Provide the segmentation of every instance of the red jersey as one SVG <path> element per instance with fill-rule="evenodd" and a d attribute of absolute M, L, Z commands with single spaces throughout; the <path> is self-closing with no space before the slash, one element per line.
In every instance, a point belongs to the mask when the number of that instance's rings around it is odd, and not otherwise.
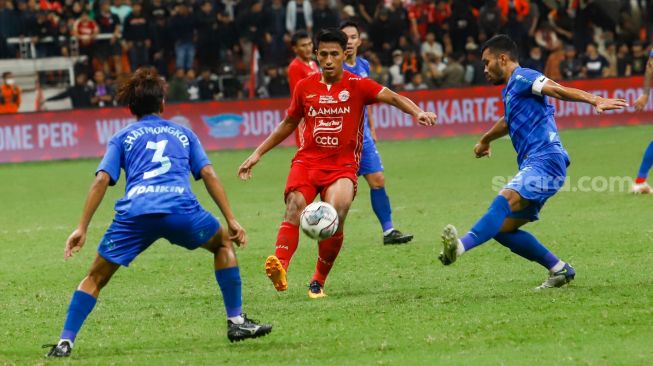
<path fill-rule="evenodd" d="M 291 95 L 292 95 L 297 84 L 301 80 L 315 73 L 319 72 L 318 66 L 316 62 L 311 60 L 308 65 L 296 57 L 288 66 L 288 79 Z"/>
<path fill-rule="evenodd" d="M 298 163 L 303 164 L 309 168 L 315 168 L 323 170 L 338 170 L 349 169 L 358 170 L 363 141 L 363 132 L 364 110 L 367 105 L 375 103 L 378 95 L 384 87 L 369 78 L 362 78 L 345 70 L 341 80 L 329 87 L 321 81 L 322 74 L 318 73 L 304 79 L 299 82 L 293 95 L 288 115 L 305 121 L 299 126 L 300 132 L 300 146 L 293 160 L 293 164 Z"/>

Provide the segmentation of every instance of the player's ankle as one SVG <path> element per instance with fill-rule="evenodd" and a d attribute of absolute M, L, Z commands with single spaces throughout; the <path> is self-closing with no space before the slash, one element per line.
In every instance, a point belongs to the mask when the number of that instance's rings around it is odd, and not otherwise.
<path fill-rule="evenodd" d="M 637 177 L 635 181 L 635 184 L 642 184 L 646 183 L 647 179 L 648 178 Z"/>

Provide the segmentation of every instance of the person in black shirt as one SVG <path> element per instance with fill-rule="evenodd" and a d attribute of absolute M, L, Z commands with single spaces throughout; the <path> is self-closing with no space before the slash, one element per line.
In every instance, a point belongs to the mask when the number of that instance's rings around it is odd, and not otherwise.
<path fill-rule="evenodd" d="M 73 109 L 84 108 L 89 108 L 93 106 L 92 101 L 94 94 L 94 90 L 87 82 L 87 78 L 85 72 L 81 72 L 76 75 L 75 81 L 75 85 L 58 94 L 46 99 L 43 104 L 49 101 L 62 100 L 68 98 L 70 98 Z"/>
<path fill-rule="evenodd" d="M 177 4 L 175 9 L 174 16 L 170 19 L 169 24 L 171 31 L 171 35 L 174 37 L 175 43 L 176 65 L 177 69 L 190 70 L 194 60 L 196 49 L 195 45 L 196 29 L 195 19 L 189 11 L 188 5 L 182 1 Z"/>
<path fill-rule="evenodd" d="M 565 55 L 563 59 L 560 64 L 560 72 L 563 78 L 567 80 L 579 78 L 583 67 L 581 61 L 576 57 L 577 55 L 575 47 L 572 45 L 566 45 L 565 48 Z"/>
<path fill-rule="evenodd" d="M 339 18 L 335 11 L 329 7 L 326 0 L 317 0 L 315 7 L 312 14 L 313 18 L 313 25 L 314 33 L 318 33 L 321 29 L 337 27 L 339 23 Z M 375 14 L 369 14 L 373 17 Z"/>
<path fill-rule="evenodd" d="M 149 65 L 149 55 L 152 44 L 152 39 L 148 22 L 142 10 L 142 4 L 138 2 L 132 3 L 132 12 L 126 18 L 124 24 L 125 28 L 123 36 L 127 43 L 128 55 L 131 69 L 136 70 L 141 66 Z"/>
<path fill-rule="evenodd" d="M 203 69 L 197 82 L 197 85 L 199 89 L 199 100 L 205 101 L 214 100 L 216 95 L 219 94 L 219 88 L 217 80 L 217 76 L 212 75 L 210 69 L 206 68 Z"/>
<path fill-rule="evenodd" d="M 113 34 L 112 38 L 108 40 L 98 40 L 95 51 L 95 56 L 102 64 L 105 73 L 110 73 L 110 68 L 109 61 L 112 61 L 116 74 L 122 73 L 122 67 L 120 58 L 122 50 L 121 51 L 120 40 L 122 29 L 118 16 L 110 12 L 110 0 L 102 0 L 100 3 L 100 9 L 95 18 L 101 34 Z"/>
<path fill-rule="evenodd" d="M 632 57 L 630 53 L 630 50 L 627 44 L 623 43 L 618 46 L 617 57 L 617 75 L 620 77 L 626 77 L 631 76 L 632 70 Z"/>
<path fill-rule="evenodd" d="M 591 42 L 586 46 L 586 53 L 583 62 L 583 75 L 587 78 L 598 78 L 603 76 L 607 69 L 609 65 L 607 60 L 603 56 L 598 53 L 597 46 L 595 43 Z"/>
<path fill-rule="evenodd" d="M 632 75 L 644 75 L 646 69 L 646 65 L 649 57 L 644 51 L 642 42 L 635 42 L 632 47 Z"/>

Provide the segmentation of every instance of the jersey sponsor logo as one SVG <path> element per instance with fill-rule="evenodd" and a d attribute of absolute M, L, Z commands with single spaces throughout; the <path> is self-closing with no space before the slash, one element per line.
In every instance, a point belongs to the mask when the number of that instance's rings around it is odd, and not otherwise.
<path fill-rule="evenodd" d="M 141 185 L 137 185 L 130 189 L 127 194 L 127 198 L 131 198 L 135 195 L 138 195 L 146 193 L 174 193 L 181 194 L 184 192 L 185 188 L 181 186 L 153 185 L 146 185 L 148 186 Z"/>
<path fill-rule="evenodd" d="M 338 99 L 342 102 L 346 102 L 349 99 L 350 95 L 348 91 L 346 90 L 342 90 L 338 95 Z"/>
<path fill-rule="evenodd" d="M 201 116 L 202 119 L 209 129 L 209 135 L 215 138 L 230 138 L 238 136 L 240 133 L 240 126 L 245 121 L 242 115 L 229 113 L 227 114 L 221 114 L 213 116 Z"/>
<path fill-rule="evenodd" d="M 309 99 L 311 99 L 315 97 L 317 95 L 315 94 L 309 94 L 304 98 Z"/>
<path fill-rule="evenodd" d="M 320 95 L 319 102 L 321 104 L 332 104 L 339 103 L 330 95 Z"/>
<path fill-rule="evenodd" d="M 318 146 L 334 148 L 339 146 L 339 138 L 336 136 L 325 136 L 322 135 L 318 136 L 314 136 L 315 142 Z"/>
<path fill-rule="evenodd" d="M 348 81 L 349 80 L 362 80 L 362 78 L 360 77 L 349 77 Z"/>
<path fill-rule="evenodd" d="M 308 116 L 310 117 L 314 117 L 320 115 L 338 115 L 349 114 L 350 112 L 350 108 L 349 106 L 341 107 L 335 107 L 329 108 L 321 107 L 316 110 L 313 106 L 309 106 Z"/>
<path fill-rule="evenodd" d="M 315 126 L 313 132 L 313 136 L 324 133 L 328 133 L 332 134 L 341 132 L 343 127 L 343 117 L 317 117 L 315 120 Z"/>

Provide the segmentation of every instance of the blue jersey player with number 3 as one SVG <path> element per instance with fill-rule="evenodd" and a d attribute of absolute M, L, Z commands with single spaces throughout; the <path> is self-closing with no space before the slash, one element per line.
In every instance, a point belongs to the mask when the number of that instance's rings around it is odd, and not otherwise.
<path fill-rule="evenodd" d="M 413 238 L 412 234 L 404 233 L 394 228 L 392 218 L 390 201 L 385 189 L 384 167 L 375 143 L 376 137 L 372 120 L 367 107 L 363 113 L 364 123 L 364 130 L 363 143 L 358 174 L 366 179 L 370 188 L 370 197 L 373 210 L 382 228 L 384 245 L 402 244 L 410 242 Z M 365 78 L 369 77 L 370 70 L 368 61 L 357 55 L 357 50 L 361 43 L 359 26 L 353 21 L 343 21 L 338 28 L 347 35 L 348 41 L 345 53 L 346 59 L 342 67 L 347 71 Z"/>
<path fill-rule="evenodd" d="M 232 242 L 245 247 L 247 240 L 246 233 L 234 216 L 223 187 L 197 137 L 191 130 L 160 118 L 164 105 L 165 83 L 151 68 L 141 68 L 119 89 L 118 100 L 128 108 L 139 120 L 119 132 L 110 140 L 104 158 L 97 169 L 95 179 L 88 194 L 79 225 L 67 240 L 64 255 L 66 259 L 82 248 L 86 240 L 88 226 L 108 187 L 118 181 L 121 169 L 126 172 L 126 195 L 115 204 L 115 218 L 99 244 L 98 253 L 88 273 L 72 296 L 59 342 L 50 346 L 49 357 L 66 357 L 70 355 L 78 332 L 95 305 L 100 292 L 120 266 L 127 266 L 156 240 L 163 238 L 176 245 L 192 250 L 201 247 L 214 254 L 215 277 L 222 293 L 227 315 L 227 336 L 231 342 L 266 335 L 272 330 L 272 326 L 259 324 L 242 314 L 241 277 Z M 202 208 L 190 188 L 189 173 L 196 179 L 202 179 L 208 192 L 223 214 L 228 225 L 225 229 L 212 214 Z"/>
<path fill-rule="evenodd" d="M 502 93 L 506 113 L 481 139 L 474 148 L 476 157 L 490 156 L 490 142 L 508 134 L 518 155 L 519 173 L 501 190 L 488 209 L 467 234 L 459 238 L 455 226 L 447 225 L 442 233 L 443 250 L 439 258 L 444 265 L 450 265 L 464 253 L 494 238 L 498 242 L 524 258 L 538 263 L 549 271 L 549 276 L 537 289 L 543 289 L 562 286 L 574 279 L 576 273 L 573 267 L 558 258 L 531 234 L 519 228 L 527 223 L 537 220 L 544 203 L 562 187 L 565 181 L 569 158 L 559 138 L 554 118 L 554 109 L 548 102 L 548 97 L 569 101 L 589 103 L 594 106 L 597 112 L 623 108 L 628 105 L 624 99 L 608 99 L 593 95 L 578 89 L 564 87 L 549 79 L 539 72 L 519 66 L 517 45 L 506 35 L 496 35 L 485 43 L 482 53 L 486 77 L 495 85 L 507 84 Z"/>

